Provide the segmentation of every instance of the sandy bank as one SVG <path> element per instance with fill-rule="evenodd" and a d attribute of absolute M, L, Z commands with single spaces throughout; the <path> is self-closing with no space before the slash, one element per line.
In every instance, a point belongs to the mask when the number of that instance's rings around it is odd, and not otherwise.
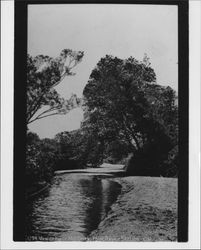
<path fill-rule="evenodd" d="M 89 240 L 104 241 L 177 241 L 177 179 L 172 178 L 154 177 L 123 177 L 114 179 L 122 185 L 122 190 L 117 200 L 112 206 L 110 211 L 104 220 L 100 223 L 98 228 L 90 234 Z"/>

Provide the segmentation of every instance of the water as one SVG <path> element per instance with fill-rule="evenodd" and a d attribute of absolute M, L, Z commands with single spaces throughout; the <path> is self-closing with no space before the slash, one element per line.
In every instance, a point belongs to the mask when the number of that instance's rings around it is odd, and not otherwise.
<path fill-rule="evenodd" d="M 109 210 L 111 205 L 116 199 L 120 191 L 120 186 L 118 183 L 99 176 L 91 175 L 77 174 L 64 174 L 55 176 L 49 189 L 38 197 L 31 201 L 27 207 L 26 226 L 26 241 L 76 241 L 85 240 L 91 231 L 95 230 L 100 222 Z"/>

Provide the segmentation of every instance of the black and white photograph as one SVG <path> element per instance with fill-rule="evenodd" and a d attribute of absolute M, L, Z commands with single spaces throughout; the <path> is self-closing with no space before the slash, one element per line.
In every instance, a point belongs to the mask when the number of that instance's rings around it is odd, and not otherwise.
<path fill-rule="evenodd" d="M 178 6 L 148 5 L 111 5 L 35 4 L 28 6 L 26 104 L 26 128 L 25 203 L 25 222 L 24 241 L 177 241 L 178 175 L 178 12 Z"/>
<path fill-rule="evenodd" d="M 177 241 L 177 208 L 178 142 L 178 43 L 177 6 L 137 5 L 60 5 L 53 4 L 49 5 L 28 5 L 27 97 L 27 137 L 25 183 L 26 206 L 25 231 L 25 241 L 80 241 L 85 240 L 108 241 Z"/>
<path fill-rule="evenodd" d="M 188 236 L 188 79 L 188 1 L 135 1 L 127 3 L 93 3 L 45 1 L 18 1 L 15 6 L 14 103 L 14 156 L 13 179 L 13 240 L 23 242 L 106 242 L 187 242 Z"/>

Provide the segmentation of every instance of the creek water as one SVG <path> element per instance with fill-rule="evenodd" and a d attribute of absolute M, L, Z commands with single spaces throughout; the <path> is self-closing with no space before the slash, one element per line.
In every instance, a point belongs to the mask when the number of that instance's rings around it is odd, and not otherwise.
<path fill-rule="evenodd" d="M 72 173 L 74 174 L 64 174 L 56 175 L 53 179 L 50 187 L 44 192 L 37 197 L 33 199 L 27 204 L 26 211 L 26 234 L 25 241 L 79 241 L 86 240 L 86 238 L 92 231 L 96 229 L 101 221 L 106 215 L 112 204 L 116 199 L 122 187 L 116 182 L 102 176 L 86 174 Z"/>

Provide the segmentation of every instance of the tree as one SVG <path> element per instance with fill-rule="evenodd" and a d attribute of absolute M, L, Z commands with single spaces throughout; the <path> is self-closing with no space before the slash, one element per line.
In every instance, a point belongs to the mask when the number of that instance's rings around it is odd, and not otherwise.
<path fill-rule="evenodd" d="M 61 97 L 54 88 L 67 76 L 71 76 L 75 74 L 71 71 L 82 60 L 84 53 L 81 51 L 76 52 L 69 49 L 63 49 L 59 57 L 55 58 L 52 58 L 48 56 L 38 55 L 40 56 L 33 57 L 29 55 L 27 57 L 27 125 L 37 120 L 50 116 L 61 114 L 66 114 L 70 110 L 80 105 L 80 99 L 73 95 L 68 101 Z"/>
<path fill-rule="evenodd" d="M 40 140 L 40 139 L 37 134 L 28 131 L 27 136 L 26 160 L 26 164 L 25 175 L 26 186 L 29 187 L 41 181 L 49 181 L 50 179 L 53 175 L 54 170 L 58 156 L 58 150 L 56 142 L 52 139 L 46 139 Z"/>
<path fill-rule="evenodd" d="M 133 149 L 139 149 L 142 143 L 142 134 L 139 125 L 141 118 L 145 115 L 148 104 L 143 92 L 141 89 L 143 85 L 154 83 L 156 79 L 155 73 L 151 67 L 147 66 L 142 62 L 139 62 L 131 57 L 125 60 L 110 56 L 101 59 L 97 66 L 93 71 L 83 93 L 86 107 L 86 113 L 89 113 L 85 116 L 85 120 L 89 119 L 91 124 L 99 128 L 99 135 L 105 138 L 118 136 L 127 141 Z"/>
<path fill-rule="evenodd" d="M 176 142 L 172 138 L 177 139 L 177 132 L 171 138 L 170 134 L 177 129 L 177 108 L 175 105 L 175 92 L 169 87 L 162 87 L 156 83 L 156 76 L 154 71 L 151 67 L 147 56 L 141 62 L 131 57 L 125 60 L 120 59 L 112 56 L 107 56 L 100 60 L 96 67 L 92 72 L 89 80 L 83 92 L 84 98 L 85 111 L 83 127 L 89 127 L 93 134 L 97 139 L 97 146 L 101 143 L 106 149 L 110 144 L 110 148 L 119 139 L 119 145 L 128 145 L 128 151 L 132 151 L 137 162 L 135 161 L 139 166 L 146 165 L 152 168 L 154 165 L 157 169 L 167 156 L 169 152 Z M 143 164 L 143 159 L 146 159 Z"/>

